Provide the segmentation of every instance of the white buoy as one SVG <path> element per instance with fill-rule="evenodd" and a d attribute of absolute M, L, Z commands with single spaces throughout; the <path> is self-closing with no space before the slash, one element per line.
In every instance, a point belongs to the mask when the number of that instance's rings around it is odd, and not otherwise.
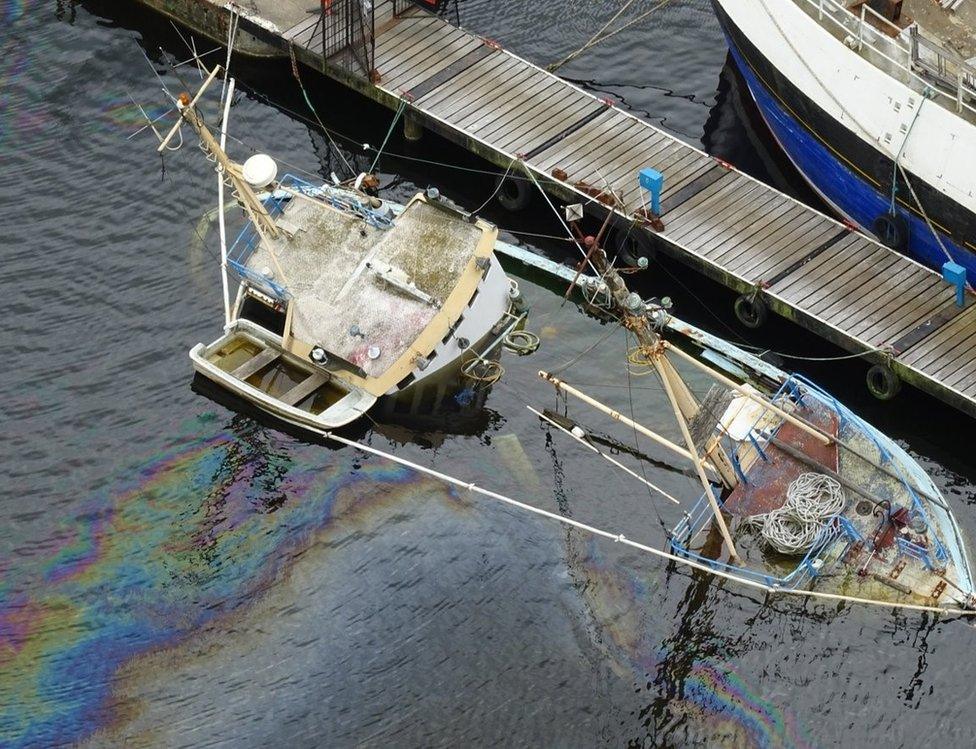
<path fill-rule="evenodd" d="M 252 156 L 244 162 L 242 170 L 243 176 L 246 182 L 255 189 L 263 189 L 272 183 L 276 178 L 278 168 L 276 162 L 268 155 L 259 153 Z"/>

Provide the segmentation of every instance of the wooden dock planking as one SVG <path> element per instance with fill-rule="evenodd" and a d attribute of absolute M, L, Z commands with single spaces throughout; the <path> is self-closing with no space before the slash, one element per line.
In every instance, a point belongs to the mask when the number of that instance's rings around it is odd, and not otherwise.
<path fill-rule="evenodd" d="M 873 340 L 873 333 L 887 320 L 890 313 L 904 303 L 906 296 L 910 294 L 926 295 L 935 287 L 941 286 L 941 280 L 929 277 L 924 278 L 921 285 L 914 276 L 906 274 L 899 277 L 886 279 L 886 283 L 881 286 L 879 292 L 875 293 L 870 304 L 863 309 L 861 319 L 852 322 L 847 328 L 852 335 L 865 340 Z"/>
<path fill-rule="evenodd" d="M 544 173 L 549 173 L 557 167 L 565 170 L 567 164 L 566 159 L 575 154 L 579 156 L 590 153 L 599 142 L 602 135 L 601 129 L 609 123 L 612 119 L 613 110 L 608 109 L 586 125 L 557 143 L 536 155 L 530 162 L 535 168 Z"/>
<path fill-rule="evenodd" d="M 834 323 L 834 316 L 842 313 L 836 305 L 840 304 L 850 305 L 857 302 L 860 296 L 850 297 L 850 291 L 865 283 L 868 273 L 875 269 L 878 263 L 883 263 L 891 259 L 891 254 L 879 249 L 872 253 L 854 256 L 855 262 L 842 273 L 833 274 L 808 297 L 804 306 L 808 311 Z"/>
<path fill-rule="evenodd" d="M 561 148 L 554 152 L 550 147 L 538 153 L 534 160 L 530 160 L 534 167 L 537 163 L 546 171 L 558 168 L 570 175 L 579 175 L 588 174 L 593 163 L 601 163 L 600 153 L 605 153 L 608 158 L 618 150 L 635 147 L 643 142 L 645 136 L 640 127 L 628 122 L 623 122 L 614 117 L 612 110 L 605 108 L 604 112 L 582 127 L 576 132 L 577 138 L 573 140 L 566 139 L 559 144 Z M 537 160 L 544 156 L 544 161 Z"/>
<path fill-rule="evenodd" d="M 723 216 L 715 213 L 705 214 L 702 221 L 696 222 L 688 221 L 674 237 L 674 241 L 691 246 L 702 247 L 704 256 L 720 252 L 723 241 L 728 235 L 729 227 L 733 226 L 745 216 L 752 216 L 754 209 L 752 203 L 758 191 L 753 185 L 740 195 L 740 199 L 730 211 Z"/>
<path fill-rule="evenodd" d="M 540 90 L 537 97 L 524 97 L 510 112 L 508 117 L 499 119 L 480 130 L 479 136 L 486 139 L 493 139 L 507 134 L 512 139 L 526 127 L 531 127 L 536 123 L 545 118 L 548 109 L 547 102 L 549 96 L 558 91 L 558 85 L 550 81 L 548 86 Z"/>
<path fill-rule="evenodd" d="M 750 205 L 749 212 L 745 214 L 738 224 L 729 227 L 726 237 L 723 241 L 719 251 L 710 254 L 710 259 L 727 270 L 731 263 L 744 254 L 751 253 L 754 246 L 762 241 L 766 235 L 792 223 L 804 214 L 795 204 L 787 201 L 779 205 L 773 204 L 774 200 Z"/>
<path fill-rule="evenodd" d="M 405 92 L 410 92 L 414 87 L 453 65 L 468 55 L 484 46 L 476 40 L 462 39 L 451 40 L 447 50 L 434 50 L 433 55 L 437 57 L 433 64 L 419 72 L 416 68 L 406 63 L 388 78 L 387 84 Z"/>
<path fill-rule="evenodd" d="M 648 166 L 665 174 L 659 246 L 677 258 L 741 293 L 761 293 L 773 309 L 869 360 L 887 363 L 903 378 L 976 417 L 976 302 L 967 293 L 967 308 L 955 314 L 952 290 L 933 272 L 671 136 L 660 129 L 438 17 L 414 8 L 395 18 L 390 0 L 378 0 L 374 64 L 381 77 L 377 85 L 352 81 L 321 60 L 316 16 L 298 17 L 282 38 L 294 45 L 300 60 L 394 108 L 406 100 L 415 117 L 449 138 L 466 145 L 504 169 L 518 158 L 562 199 L 578 199 L 591 207 L 595 201 L 583 188 L 612 189 L 624 204 L 617 212 L 628 222 L 642 205 L 636 172 Z M 897 344 L 905 349 L 888 353 L 878 349 Z M 566 172 L 565 181 L 552 178 L 555 169 Z"/>
<path fill-rule="evenodd" d="M 836 232 L 835 227 L 817 217 L 808 217 L 802 217 L 793 224 L 787 224 L 775 232 L 771 233 L 753 246 L 749 256 L 738 258 L 727 266 L 731 271 L 756 283 L 762 281 L 769 275 L 769 271 L 783 263 L 797 260 Z"/>
<path fill-rule="evenodd" d="M 752 215 L 756 209 L 750 198 L 750 185 L 741 183 L 735 180 L 720 180 L 713 185 L 709 195 L 686 212 L 678 216 L 676 224 L 677 233 L 682 239 L 675 239 L 685 245 L 687 237 L 700 236 L 698 230 L 704 225 L 714 229 L 717 218 L 724 212 L 720 209 L 723 205 L 728 213 L 738 213 L 744 211 L 748 215 Z M 728 238 L 730 225 L 726 224 L 723 239 Z M 717 251 L 717 241 L 711 245 Z"/>
<path fill-rule="evenodd" d="M 943 360 L 952 361 L 955 357 L 945 355 L 955 350 L 960 345 L 974 340 L 964 335 L 968 332 L 968 325 L 976 316 L 976 304 L 935 333 L 909 349 L 902 357 L 904 361 L 922 366 L 930 366 Z"/>

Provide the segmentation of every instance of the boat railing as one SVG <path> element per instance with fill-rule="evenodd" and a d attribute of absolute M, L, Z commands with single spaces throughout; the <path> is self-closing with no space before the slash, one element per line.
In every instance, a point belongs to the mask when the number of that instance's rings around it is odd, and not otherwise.
<path fill-rule="evenodd" d="M 898 535 L 897 542 L 899 553 L 911 557 L 920 561 L 930 570 L 936 569 L 936 565 L 932 561 L 927 549 Z"/>
<path fill-rule="evenodd" d="M 922 92 L 929 91 L 944 99 L 941 103 L 948 105 L 958 113 L 976 114 L 976 69 L 957 55 L 919 33 L 917 24 L 910 25 L 907 37 L 902 29 L 875 11 L 866 3 L 861 3 L 859 15 L 855 15 L 845 4 L 836 0 L 793 0 L 806 9 L 829 31 L 841 34 L 843 43 L 853 50 L 863 54 L 868 51 L 898 69 L 907 76 L 907 83 L 916 82 Z M 882 29 L 890 29 L 895 35 L 890 35 Z"/>
<path fill-rule="evenodd" d="M 762 584 L 772 588 L 797 588 L 808 580 L 812 580 L 821 574 L 822 562 L 828 552 L 838 540 L 846 540 L 847 548 L 863 539 L 850 522 L 839 514 L 828 519 L 814 543 L 794 569 L 787 575 L 777 576 L 740 566 L 724 563 L 689 549 L 692 538 L 705 527 L 711 516 L 711 509 L 704 494 L 694 508 L 675 526 L 671 536 L 670 546 L 675 553 L 716 570 L 736 575 Z M 847 552 L 845 547 L 840 556 Z"/>
<path fill-rule="evenodd" d="M 956 99 L 956 110 L 961 113 L 964 106 L 973 109 L 966 101 L 976 99 L 976 69 L 957 55 L 920 34 L 917 25 L 910 27 L 910 51 L 913 64 L 924 71 L 946 88 L 955 91 Z"/>
<path fill-rule="evenodd" d="M 933 543 L 933 548 L 936 558 L 940 561 L 948 561 L 948 552 L 935 532 L 928 514 L 914 483 L 906 473 L 904 463 L 910 460 L 909 456 L 889 438 L 879 433 L 866 422 L 844 406 L 831 395 L 808 379 L 798 374 L 792 374 L 781 389 L 786 388 L 791 381 L 801 383 L 814 392 L 822 399 L 829 401 L 841 420 L 841 426 L 846 420 L 857 427 L 858 431 L 872 442 L 878 451 L 881 463 L 890 467 L 896 475 L 911 499 L 913 517 L 921 518 L 928 530 Z M 929 479 L 929 487 L 932 492 L 938 491 Z"/>
<path fill-rule="evenodd" d="M 261 242 L 261 236 L 254 223 L 249 221 L 240 232 L 226 254 L 228 266 L 241 278 L 265 293 L 282 302 L 290 298 L 290 294 L 284 286 L 266 275 L 249 268 L 247 262 Z M 282 214 L 284 201 L 288 198 L 285 194 L 278 195 L 270 194 L 261 201 L 270 217 L 273 219 Z M 289 178 L 282 179 L 282 185 Z"/>
<path fill-rule="evenodd" d="M 393 225 L 393 219 L 365 204 L 348 191 L 331 188 L 327 185 L 316 185 L 290 173 L 283 176 L 278 184 L 278 189 L 262 198 L 262 203 L 272 220 L 281 215 L 285 205 L 295 193 L 323 201 L 337 209 L 356 216 L 377 229 L 390 229 Z M 252 222 L 248 222 L 240 232 L 228 251 L 228 265 L 241 278 L 279 301 L 285 301 L 291 296 L 286 287 L 266 275 L 248 267 L 247 262 L 260 243 L 262 237 Z"/>
<path fill-rule="evenodd" d="M 347 190 L 333 188 L 327 185 L 316 185 L 291 174 L 286 174 L 281 181 L 281 187 L 286 188 L 311 198 L 321 199 L 337 209 L 357 216 L 370 225 L 378 229 L 390 229 L 394 223 L 392 217 L 374 209 L 357 198 Z"/>

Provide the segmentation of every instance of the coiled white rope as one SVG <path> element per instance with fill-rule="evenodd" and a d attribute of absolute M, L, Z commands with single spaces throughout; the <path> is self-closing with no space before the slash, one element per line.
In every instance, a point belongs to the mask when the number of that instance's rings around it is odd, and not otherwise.
<path fill-rule="evenodd" d="M 778 552 L 789 555 L 804 554 L 812 548 L 827 527 L 831 518 L 843 510 L 846 500 L 840 484 L 837 480 L 824 474 L 809 472 L 800 475 L 789 486 L 783 506 L 768 513 L 750 516 L 746 523 L 758 530 L 762 538 Z"/>
<path fill-rule="evenodd" d="M 520 356 L 530 354 L 534 352 L 539 348 L 540 342 L 539 336 L 529 331 L 523 330 L 513 330 L 507 334 L 503 340 L 502 345 L 505 349 Z"/>

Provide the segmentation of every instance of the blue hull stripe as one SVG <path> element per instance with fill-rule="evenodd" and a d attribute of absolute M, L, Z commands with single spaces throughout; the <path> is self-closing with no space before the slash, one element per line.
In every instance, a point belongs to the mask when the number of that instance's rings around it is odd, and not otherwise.
<path fill-rule="evenodd" d="M 881 193 L 851 170 L 802 125 L 788 113 L 755 75 L 730 38 L 729 47 L 736 62 L 765 121 L 779 143 L 797 168 L 822 196 L 857 225 L 869 231 L 877 217 L 890 211 L 890 196 Z M 898 212 L 909 226 L 909 254 L 920 262 L 939 270 L 946 259 L 925 220 L 898 208 Z M 960 247 L 942 234 L 941 239 L 954 260 L 966 268 L 970 283 L 976 282 L 976 255 Z"/>

